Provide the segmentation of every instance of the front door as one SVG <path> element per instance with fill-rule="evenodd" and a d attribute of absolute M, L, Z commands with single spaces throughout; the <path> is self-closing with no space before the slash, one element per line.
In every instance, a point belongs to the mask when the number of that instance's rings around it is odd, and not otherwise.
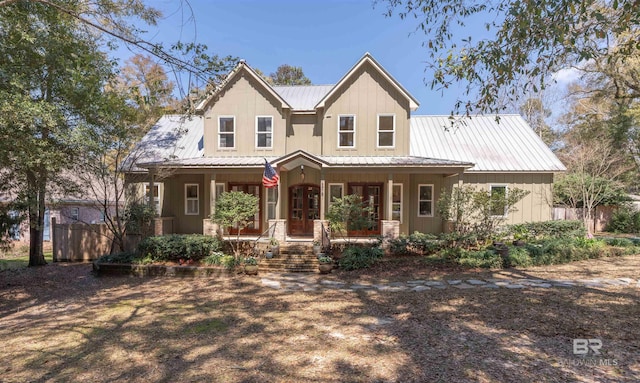
<path fill-rule="evenodd" d="M 313 225 L 315 219 L 319 219 L 320 213 L 320 190 L 318 186 L 314 185 L 306 185 L 297 185 L 289 187 L 289 215 L 288 226 L 290 235 L 313 235 Z"/>

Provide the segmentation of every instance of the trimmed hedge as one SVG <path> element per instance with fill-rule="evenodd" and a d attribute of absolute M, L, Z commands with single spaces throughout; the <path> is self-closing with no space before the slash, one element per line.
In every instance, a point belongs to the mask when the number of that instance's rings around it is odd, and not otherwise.
<path fill-rule="evenodd" d="M 552 238 L 575 237 L 582 237 L 587 234 L 584 225 L 582 221 L 574 220 L 557 220 L 555 221 L 529 222 L 520 224 L 508 225 L 505 229 L 505 234 L 512 236 L 517 236 L 526 241 L 537 239 Z"/>
<path fill-rule="evenodd" d="M 621 208 L 615 211 L 605 230 L 609 232 L 622 233 L 640 233 L 640 211 L 632 211 L 629 209 Z"/>
<path fill-rule="evenodd" d="M 148 259 L 152 261 L 171 261 L 188 260 L 199 261 L 210 255 L 214 252 L 221 250 L 221 244 L 218 238 L 199 234 L 184 235 L 172 234 L 174 235 L 157 236 L 145 238 L 138 246 L 138 256 L 143 259 Z"/>

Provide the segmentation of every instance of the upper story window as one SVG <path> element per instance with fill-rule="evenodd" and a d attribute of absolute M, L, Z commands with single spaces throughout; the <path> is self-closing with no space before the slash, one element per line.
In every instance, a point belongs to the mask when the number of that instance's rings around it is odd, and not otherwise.
<path fill-rule="evenodd" d="M 219 148 L 235 148 L 235 116 L 219 116 L 219 127 L 218 138 L 219 136 L 218 144 Z"/>
<path fill-rule="evenodd" d="M 395 145 L 395 115 L 391 114 L 386 115 L 382 114 L 378 115 L 377 128 L 377 132 L 378 136 L 377 145 L 380 148 L 393 148 Z"/>
<path fill-rule="evenodd" d="M 340 115 L 338 123 L 338 147 L 343 148 L 354 148 L 355 146 L 356 122 L 355 115 Z"/>
<path fill-rule="evenodd" d="M 256 116 L 256 148 L 272 148 L 273 119 L 273 117 L 269 116 Z"/>

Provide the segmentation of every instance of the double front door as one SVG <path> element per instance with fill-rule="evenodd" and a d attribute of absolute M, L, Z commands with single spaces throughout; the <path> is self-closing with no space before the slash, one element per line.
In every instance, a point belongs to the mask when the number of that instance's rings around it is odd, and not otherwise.
<path fill-rule="evenodd" d="M 288 226 L 290 235 L 313 235 L 313 230 L 314 220 L 320 219 L 320 189 L 317 185 L 303 184 L 289 187 L 289 213 Z"/>

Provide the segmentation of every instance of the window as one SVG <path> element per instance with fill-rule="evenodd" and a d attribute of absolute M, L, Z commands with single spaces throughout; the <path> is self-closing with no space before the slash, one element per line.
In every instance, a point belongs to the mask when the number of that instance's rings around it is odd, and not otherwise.
<path fill-rule="evenodd" d="M 491 209 L 491 214 L 494 216 L 502 216 L 506 217 L 507 213 L 506 205 L 507 187 L 506 185 L 490 185 Z"/>
<path fill-rule="evenodd" d="M 156 215 L 160 215 L 160 201 L 159 184 L 154 184 L 153 191 L 153 198 L 155 213 Z M 148 206 L 151 194 L 150 193 L 150 184 L 146 184 L 145 187 L 145 202 Z"/>
<path fill-rule="evenodd" d="M 392 215 L 391 219 L 396 220 L 402 223 L 402 207 L 403 185 L 401 184 L 393 184 L 392 188 Z"/>
<path fill-rule="evenodd" d="M 433 185 L 421 184 L 419 185 L 418 202 L 419 207 L 418 214 L 419 217 L 433 217 Z"/>
<path fill-rule="evenodd" d="M 273 117 L 268 116 L 257 116 L 256 119 L 256 147 L 261 148 L 272 148 Z"/>
<path fill-rule="evenodd" d="M 185 184 L 185 215 L 199 215 L 199 184 Z"/>
<path fill-rule="evenodd" d="M 338 147 L 345 148 L 355 148 L 355 115 L 346 115 L 344 116 L 339 116 L 338 139 Z"/>
<path fill-rule="evenodd" d="M 219 119 L 219 140 L 218 142 L 219 148 L 235 148 L 235 117 L 231 116 L 220 116 Z"/>
<path fill-rule="evenodd" d="M 395 144 L 395 115 L 378 115 L 378 137 L 377 146 L 382 148 L 386 147 L 389 148 L 393 148 Z"/>
<path fill-rule="evenodd" d="M 262 203 L 262 197 L 261 193 L 262 189 L 262 185 L 260 183 L 248 184 L 233 184 L 229 183 L 229 191 L 241 191 L 245 193 L 255 195 L 258 199 L 258 211 L 245 229 L 241 230 L 243 234 L 258 234 L 262 233 L 261 227 L 263 206 Z M 232 227 L 230 231 L 231 234 L 237 234 L 237 225 Z"/>
<path fill-rule="evenodd" d="M 267 188 L 267 219 L 275 219 L 276 217 L 277 195 L 277 188 Z"/>
<path fill-rule="evenodd" d="M 329 184 L 329 206 L 331 205 L 334 200 L 334 199 L 343 197 L 343 184 Z"/>
<path fill-rule="evenodd" d="M 225 192 L 225 184 L 223 183 L 216 183 L 215 186 L 215 196 L 216 200 L 218 199 L 223 192 Z"/>
<path fill-rule="evenodd" d="M 79 208 L 77 207 L 75 207 L 70 209 L 70 218 L 74 221 L 79 221 Z"/>

